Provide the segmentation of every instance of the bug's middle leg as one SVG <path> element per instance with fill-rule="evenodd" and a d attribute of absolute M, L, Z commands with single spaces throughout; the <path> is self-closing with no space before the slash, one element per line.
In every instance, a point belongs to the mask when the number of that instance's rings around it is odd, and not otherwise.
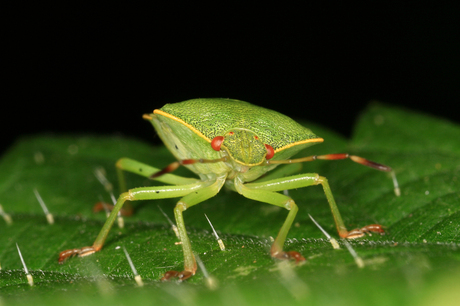
<path fill-rule="evenodd" d="M 373 232 L 383 234 L 384 230 L 382 226 L 378 224 L 373 224 L 365 226 L 361 228 L 354 229 L 350 231 L 348 231 L 343 221 L 335 201 L 330 188 L 328 181 L 325 177 L 318 176 L 317 183 L 322 185 L 327 199 L 329 203 L 334 220 L 339 234 L 341 238 L 347 238 L 352 239 L 361 237 L 365 235 L 365 233 Z"/>
<path fill-rule="evenodd" d="M 145 177 L 150 178 L 154 174 L 162 170 L 141 162 L 127 158 L 121 158 L 116 163 L 116 167 L 120 192 L 123 193 L 127 191 L 124 171 L 125 172 L 130 172 Z M 166 184 L 179 186 L 180 185 L 189 185 L 201 182 L 196 178 L 189 178 L 171 174 L 165 174 L 159 177 L 153 179 Z M 133 209 L 128 199 L 124 204 L 120 214 L 127 216 L 131 215 L 133 213 Z M 98 212 L 106 208 L 110 210 L 114 209 L 113 205 L 99 202 L 95 205 L 92 212 Z M 109 190 L 106 191 L 113 191 L 111 185 Z"/>

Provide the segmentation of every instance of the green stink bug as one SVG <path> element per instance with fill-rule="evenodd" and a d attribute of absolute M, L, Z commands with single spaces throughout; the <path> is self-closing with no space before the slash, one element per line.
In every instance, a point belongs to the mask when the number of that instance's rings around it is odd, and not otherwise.
<path fill-rule="evenodd" d="M 125 190 L 123 171 L 129 171 L 168 184 L 170 186 L 133 188 L 121 194 L 111 213 L 92 246 L 67 250 L 60 253 L 59 263 L 74 255 L 84 256 L 89 255 L 101 249 L 119 211 L 127 200 L 132 201 L 181 197 L 174 210 L 178 230 L 184 256 L 184 268 L 182 272 L 168 271 L 162 279 L 176 277 L 183 280 L 195 274 L 197 267 L 183 219 L 183 211 L 216 195 L 224 185 L 247 198 L 286 208 L 289 212 L 271 248 L 271 256 L 280 259 L 294 259 L 298 262 L 305 260 L 300 253 L 293 251 L 284 252 L 283 247 L 286 237 L 298 210 L 294 200 L 278 191 L 298 188 L 321 184 L 331 209 L 339 235 L 345 238 L 358 238 L 368 231 L 383 233 L 382 225 L 374 224 L 350 231 L 346 230 L 326 178 L 314 173 L 300 174 L 281 178 L 278 174 L 263 176 L 269 171 L 281 164 L 286 164 L 310 161 L 317 159 L 342 159 L 349 158 L 355 162 L 383 171 L 392 172 L 396 195 L 399 195 L 399 189 L 393 172 L 391 168 L 360 157 L 347 154 L 332 154 L 290 159 L 295 154 L 307 147 L 324 141 L 311 131 L 288 117 L 277 112 L 236 100 L 224 99 L 194 99 L 179 103 L 169 104 L 142 117 L 151 122 L 159 136 L 178 161 L 161 170 L 127 158 L 120 159 L 116 164 L 119 175 L 121 189 Z M 168 173 L 183 164 L 199 176 L 199 179 L 182 177 Z"/>

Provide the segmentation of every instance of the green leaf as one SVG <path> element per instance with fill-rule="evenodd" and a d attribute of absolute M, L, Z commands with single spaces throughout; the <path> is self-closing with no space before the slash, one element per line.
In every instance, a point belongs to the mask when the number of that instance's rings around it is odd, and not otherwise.
<path fill-rule="evenodd" d="M 110 181 L 116 186 L 115 161 L 124 156 L 161 168 L 174 160 L 164 147 L 154 147 L 135 140 L 116 137 L 45 135 L 21 138 L 3 157 L 0 164 L 0 202 L 13 221 L 10 226 L 0 219 L 0 301 L 8 304 L 37 303 L 51 305 L 98 305 L 109 302 L 120 304 L 148 303 L 253 305 L 282 303 L 301 304 L 308 302 L 315 304 L 335 303 L 360 305 L 417 304 L 446 304 L 459 300 L 460 284 L 458 280 L 460 269 L 459 233 L 460 215 L 460 163 L 460 128 L 450 122 L 374 102 L 359 118 L 353 139 L 349 142 L 329 130 L 308 123 L 308 127 L 326 140 L 324 144 L 310 148 L 303 155 L 348 152 L 389 165 L 396 171 L 402 193 L 399 198 L 394 195 L 391 178 L 386 174 L 346 161 L 317 161 L 303 165 L 304 172 L 317 172 L 328 178 L 344 221 L 349 229 L 375 223 L 386 225 L 387 235 L 375 235 L 349 241 L 366 266 L 359 268 L 341 240 L 341 249 L 335 251 L 309 218 L 309 213 L 334 237 L 338 236 L 321 186 L 289 191 L 300 208 L 284 249 L 300 251 L 308 260 L 302 265 L 274 261 L 269 257 L 270 237 L 275 237 L 287 214 L 285 210 L 246 199 L 225 189 L 216 197 L 186 211 L 184 215 L 194 250 L 218 286 L 214 291 L 210 288 L 202 270 L 189 280 L 179 285 L 174 282 L 163 283 L 158 280 L 168 270 L 182 268 L 182 253 L 174 233 L 158 206 L 171 218 L 176 199 L 134 203 L 135 215 L 125 218 L 125 229 L 114 226 L 102 251 L 84 258 L 72 258 L 62 265 L 57 262 L 59 252 L 66 249 L 91 245 L 105 221 L 104 213 L 94 214 L 91 209 L 101 198 L 110 203 L 109 196 L 94 175 L 94 168 L 103 167 Z M 136 286 L 121 246 L 125 246 L 145 284 L 142 289 Z M 38 191 L 55 218 L 55 224 L 49 225 L 34 194 L 34 188 Z M 33 287 L 29 286 L 16 249 L 17 242 L 35 283 Z M 128 173 L 127 180 L 130 187 L 149 186 L 152 182 Z M 209 217 L 225 244 L 226 250 L 221 252 L 204 214 Z M 186 169 L 179 169 L 178 174 L 190 176 Z"/>

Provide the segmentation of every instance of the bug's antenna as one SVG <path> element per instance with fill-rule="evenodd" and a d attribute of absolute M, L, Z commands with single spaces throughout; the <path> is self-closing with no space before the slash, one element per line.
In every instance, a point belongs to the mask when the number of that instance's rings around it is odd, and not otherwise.
<path fill-rule="evenodd" d="M 184 165 L 189 165 L 197 163 L 213 163 L 224 162 L 228 160 L 228 157 L 224 156 L 224 157 L 217 159 L 187 159 L 176 161 L 170 164 L 161 170 L 157 172 L 152 174 L 149 178 L 154 179 L 162 175 L 175 171 L 179 166 Z"/>
<path fill-rule="evenodd" d="M 349 159 L 357 163 L 377 170 L 391 173 L 392 178 L 394 186 L 394 190 L 396 197 L 401 195 L 399 184 L 398 184 L 394 170 L 390 167 L 379 163 L 374 162 L 364 158 L 346 153 L 340 153 L 338 154 L 314 155 L 301 158 L 294 159 L 280 160 L 269 160 L 265 161 L 265 165 L 274 164 L 288 164 L 306 162 L 318 160 L 332 160 Z"/>

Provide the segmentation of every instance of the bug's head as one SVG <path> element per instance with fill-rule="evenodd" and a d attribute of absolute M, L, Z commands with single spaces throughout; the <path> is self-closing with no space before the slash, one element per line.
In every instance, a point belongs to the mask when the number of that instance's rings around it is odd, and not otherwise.
<path fill-rule="evenodd" d="M 273 158 L 274 150 L 270 145 L 266 144 L 252 131 L 245 129 L 232 129 L 222 136 L 218 136 L 213 139 L 211 143 L 212 148 L 217 151 L 225 150 L 232 160 L 240 164 L 247 166 L 255 166 L 261 164 L 267 159 Z"/>

